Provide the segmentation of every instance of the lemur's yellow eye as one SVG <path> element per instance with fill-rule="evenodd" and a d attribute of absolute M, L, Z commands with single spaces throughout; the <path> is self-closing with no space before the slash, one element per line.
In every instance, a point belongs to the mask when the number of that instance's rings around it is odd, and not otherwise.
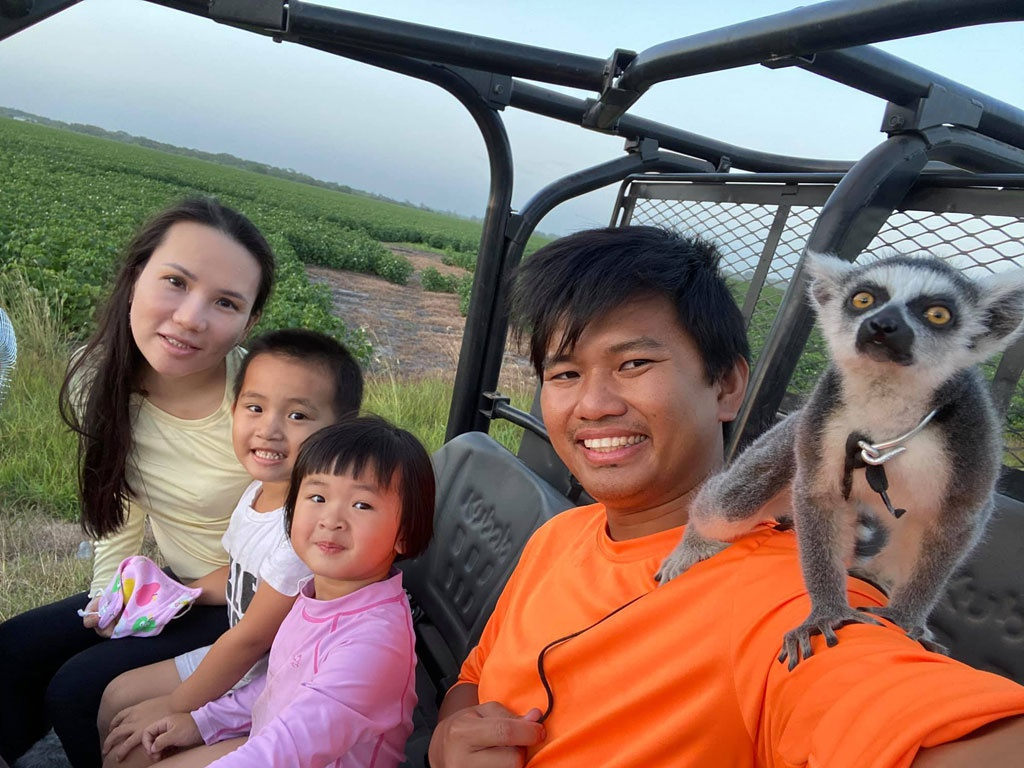
<path fill-rule="evenodd" d="M 870 307 L 874 304 L 875 299 L 873 295 L 866 291 L 861 291 L 852 296 L 850 301 L 853 308 L 860 310 L 866 309 Z"/>
<path fill-rule="evenodd" d="M 924 313 L 925 319 L 930 323 L 937 326 L 941 326 L 949 323 L 952 319 L 952 315 L 948 308 L 940 305 L 936 305 L 926 309 Z"/>

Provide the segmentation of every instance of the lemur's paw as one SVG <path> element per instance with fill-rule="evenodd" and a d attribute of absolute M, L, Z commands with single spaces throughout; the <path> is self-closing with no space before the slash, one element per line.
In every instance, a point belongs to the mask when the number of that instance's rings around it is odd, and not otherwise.
<path fill-rule="evenodd" d="M 807 619 L 796 628 L 786 633 L 778 660 L 781 664 L 788 659 L 788 669 L 793 670 L 801 660 L 805 660 L 814 654 L 810 639 L 816 635 L 824 636 L 827 646 L 832 647 L 838 643 L 837 629 L 850 623 L 880 624 L 869 616 L 849 606 L 832 611 L 824 612 L 813 611 Z"/>
<path fill-rule="evenodd" d="M 951 654 L 948 647 L 932 639 L 920 638 L 916 638 L 919 643 L 927 650 L 934 653 L 949 657 Z"/>
<path fill-rule="evenodd" d="M 704 538 L 688 538 L 684 536 L 680 543 L 664 560 L 655 576 L 656 580 L 663 585 L 684 573 L 698 563 L 709 558 L 728 547 L 728 543 Z"/>

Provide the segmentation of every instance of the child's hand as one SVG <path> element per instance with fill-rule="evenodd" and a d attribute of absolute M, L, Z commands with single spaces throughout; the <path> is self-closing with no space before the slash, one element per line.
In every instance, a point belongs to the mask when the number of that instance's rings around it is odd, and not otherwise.
<path fill-rule="evenodd" d="M 177 713 L 165 717 L 146 727 L 142 736 L 142 744 L 152 760 L 158 760 L 162 757 L 162 753 L 165 749 L 197 746 L 204 743 L 198 727 L 189 713 Z"/>
<path fill-rule="evenodd" d="M 94 597 L 89 602 L 86 607 L 78 612 L 83 619 L 83 626 L 88 629 L 94 629 L 98 635 L 105 638 L 109 638 L 113 633 L 116 624 L 116 620 L 110 622 L 106 628 L 99 628 L 99 615 L 97 611 L 99 603 L 99 597 Z"/>
<path fill-rule="evenodd" d="M 102 753 L 104 757 L 111 753 L 119 763 L 136 747 L 141 745 L 143 732 L 147 726 L 173 713 L 170 703 L 170 695 L 152 698 L 123 709 L 112 719 L 109 730 L 102 745 Z"/>

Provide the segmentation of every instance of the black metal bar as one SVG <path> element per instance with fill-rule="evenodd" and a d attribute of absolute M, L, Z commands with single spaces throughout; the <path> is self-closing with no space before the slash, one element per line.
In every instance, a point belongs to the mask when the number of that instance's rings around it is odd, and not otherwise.
<path fill-rule="evenodd" d="M 599 91 L 606 79 L 607 60 L 406 22 L 293 0 L 289 4 L 287 33 L 311 40 L 346 43 L 368 49 L 510 75 L 514 75 L 577 88 Z"/>
<path fill-rule="evenodd" d="M 534 415 L 521 410 L 511 405 L 508 397 L 496 392 L 484 392 L 483 397 L 483 404 L 481 410 L 489 421 L 503 419 L 530 432 L 550 445 L 550 439 L 543 421 Z"/>
<path fill-rule="evenodd" d="M 504 261 L 504 237 L 510 213 L 513 177 L 511 148 L 499 114 L 493 109 L 475 110 L 466 104 L 475 118 L 487 145 L 491 171 L 490 191 L 473 283 L 471 298 L 464 329 L 446 432 L 446 441 L 467 431 L 486 431 L 489 423 L 479 412 L 476 404 L 480 392 L 496 388 L 508 323 L 500 323 L 495 317 L 495 309 L 500 303 L 507 271 Z M 496 355 L 500 361 L 497 368 L 487 362 Z"/>
<path fill-rule="evenodd" d="M 1018 147 L 1024 147 L 1024 110 L 1020 109 L 873 47 L 863 46 L 819 53 L 811 59 L 795 59 L 792 64 L 815 74 L 873 95 L 895 104 L 906 105 L 928 96 L 931 86 L 937 85 L 981 105 L 982 112 L 977 129 L 980 133 Z"/>
<path fill-rule="evenodd" d="M 495 328 L 496 307 L 501 303 L 499 295 L 507 271 L 504 267 L 504 237 L 510 212 L 513 178 L 511 150 L 502 120 L 488 97 L 465 78 L 447 68 L 392 54 L 354 49 L 342 44 L 300 40 L 305 45 L 430 82 L 442 87 L 458 99 L 474 119 L 487 146 L 490 169 L 490 189 L 474 276 L 471 299 L 466 319 L 447 424 L 446 440 L 467 431 L 487 431 L 488 420 L 480 414 L 477 404 L 479 393 L 496 388 L 508 321 Z M 485 363 L 496 355 L 499 362 L 497 367 Z"/>
<path fill-rule="evenodd" d="M 404 60 L 416 60 L 410 54 L 440 55 L 440 59 L 482 68 L 487 71 L 521 75 L 566 84 L 557 52 L 361 14 L 295 1 L 288 6 L 288 30 L 277 37 L 382 66 L 373 55 L 391 53 Z M 626 114 L 616 123 L 613 132 L 628 139 L 654 138 L 664 149 L 705 159 L 717 166 L 727 165 L 739 169 L 758 172 L 846 172 L 853 162 L 793 157 L 752 150 Z M 595 102 L 580 99 L 517 80 L 512 83 L 511 106 L 579 125 Z M 881 63 L 904 75 L 893 95 L 920 94 L 922 80 L 932 73 L 870 49 L 859 49 L 858 60 L 870 63 L 876 52 Z M 994 125 L 997 138 L 1010 132 L 1020 111 L 984 96 L 995 116 L 983 118 L 982 125 Z M 570 57 L 572 73 L 590 72 L 583 78 L 595 82 L 601 62 L 601 77 L 606 77 L 608 62 L 590 57 Z M 149 0 L 155 3 L 196 13 L 206 3 L 195 0 Z M 418 39 L 420 32 L 429 36 L 416 46 L 406 38 Z M 875 75 L 865 75 L 869 92 L 874 87 Z M 532 54 L 536 55 L 524 65 L 516 56 Z M 935 82 L 956 84 L 934 75 Z M 886 0 L 905 4 L 909 0 Z M 520 61 L 519 70 L 510 63 Z M 459 40 L 469 47 L 462 49 Z"/>
<path fill-rule="evenodd" d="M 710 164 L 687 157 L 678 156 L 660 150 L 652 155 L 645 156 L 640 153 L 633 153 L 568 175 L 548 185 L 536 193 L 513 218 L 513 229 L 508 238 L 519 246 L 513 267 L 518 264 L 527 241 L 543 217 L 555 207 L 565 201 L 598 189 L 640 172 L 670 172 L 685 168 L 687 173 L 704 166 L 709 172 L 714 169 Z"/>
<path fill-rule="evenodd" d="M 145 0 L 150 3 L 208 18 L 210 18 L 210 4 L 211 0 Z"/>
<path fill-rule="evenodd" d="M 682 181 L 748 184 L 755 182 L 759 184 L 808 184 L 812 183 L 835 184 L 842 180 L 844 174 L 826 173 L 759 173 L 755 176 L 726 173 L 702 174 L 683 174 L 663 173 L 655 181 Z M 1017 188 L 1024 187 L 1024 173 L 998 173 L 970 174 L 954 172 L 930 172 L 926 170 L 922 175 L 919 184 L 924 187 L 965 187 Z M 653 180 L 641 175 L 634 177 L 627 177 L 623 183 L 635 181 L 649 182 Z"/>
<path fill-rule="evenodd" d="M 208 0 L 210 18 L 232 24 L 239 24 L 273 32 L 284 32 L 287 24 L 288 4 L 279 0 Z"/>
<path fill-rule="evenodd" d="M 792 206 L 788 204 L 778 204 L 775 214 L 749 285 L 742 310 L 743 319 L 748 330 L 756 305 L 768 275 L 789 216 Z"/>
<path fill-rule="evenodd" d="M 640 52 L 617 81 L 587 115 L 585 123 L 603 131 L 611 128 L 651 86 L 667 80 L 875 42 L 979 24 L 1024 19 L 1024 8 L 1018 0 L 975 0 L 970 3 L 952 0 L 833 0 L 667 42 Z"/>
<path fill-rule="evenodd" d="M 930 158 L 972 171 L 987 172 L 995 172 L 999 170 L 1018 172 L 1024 171 L 1024 147 L 1024 125 L 1018 141 L 1020 148 L 980 134 L 968 129 L 952 126 L 940 126 L 926 129 L 923 133 L 934 148 L 930 153 Z"/>
<path fill-rule="evenodd" d="M 1001 416 L 1005 416 L 1024 368 L 1024 338 L 1020 338 L 1009 347 L 1003 355 L 992 380 L 991 387 L 994 402 Z"/>
<path fill-rule="evenodd" d="M 852 261 L 861 253 L 914 184 L 928 159 L 928 144 L 918 134 L 890 138 L 872 150 L 840 181 L 826 203 L 808 239 L 806 250 L 833 253 Z M 813 324 L 813 312 L 805 299 L 806 281 L 802 260 L 794 274 L 751 377 L 746 400 L 734 424 L 727 450 L 728 457 L 774 423 L 776 414 Z"/>
<path fill-rule="evenodd" d="M 645 119 L 627 115 L 618 120 L 613 133 L 634 140 L 653 138 L 665 149 L 704 159 L 718 167 L 726 157 L 732 167 L 749 171 L 770 172 L 820 172 L 843 173 L 854 164 L 849 161 L 834 161 L 786 156 L 751 150 Z M 513 79 L 510 106 L 579 126 L 591 102 Z"/>
<path fill-rule="evenodd" d="M 7 38 L 34 24 L 39 22 L 80 2 L 82 0 L 0 0 L 0 40 Z"/>

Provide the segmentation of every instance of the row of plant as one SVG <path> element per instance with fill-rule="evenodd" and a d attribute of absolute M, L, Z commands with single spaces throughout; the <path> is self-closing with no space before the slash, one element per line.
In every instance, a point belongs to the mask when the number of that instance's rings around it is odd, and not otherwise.
<path fill-rule="evenodd" d="M 457 294 L 460 300 L 460 311 L 463 316 L 467 314 L 469 299 L 471 294 L 473 279 L 473 273 L 463 274 L 444 274 L 434 267 L 426 267 L 420 275 L 421 285 L 424 290 L 433 292 Z"/>

